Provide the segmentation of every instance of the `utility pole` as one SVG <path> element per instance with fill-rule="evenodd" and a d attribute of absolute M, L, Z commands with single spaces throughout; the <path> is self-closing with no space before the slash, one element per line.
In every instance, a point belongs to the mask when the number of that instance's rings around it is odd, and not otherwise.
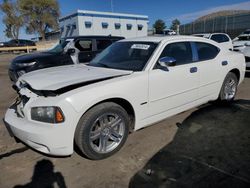
<path fill-rule="evenodd" d="M 111 11 L 114 12 L 113 1 L 114 0 L 111 0 Z"/>

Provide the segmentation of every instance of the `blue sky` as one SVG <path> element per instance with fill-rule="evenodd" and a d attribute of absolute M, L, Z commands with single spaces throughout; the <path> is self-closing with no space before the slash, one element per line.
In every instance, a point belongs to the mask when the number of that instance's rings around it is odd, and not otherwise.
<path fill-rule="evenodd" d="M 125 13 L 149 15 L 150 27 L 155 20 L 159 18 L 164 20 L 169 28 L 171 21 L 175 18 L 179 18 L 182 23 L 187 23 L 203 15 L 216 11 L 230 9 L 239 9 L 250 10 L 250 1 L 242 0 L 187 0 L 173 0 L 169 1 L 165 0 L 153 0 L 155 1 L 147 0 L 113 0 L 113 6 L 114 12 Z M 72 13 L 78 9 L 83 10 L 105 11 L 110 12 L 111 10 L 111 0 L 58 0 L 61 8 L 61 15 L 63 16 Z M 2 22 L 3 15 L 4 14 L 0 13 L 0 41 L 8 40 L 4 35 L 4 26 Z M 21 33 L 21 38 L 25 38 L 29 39 L 33 36 L 29 35 L 25 35 L 24 28 Z M 4 0 L 0 0 L 1 3 Z"/>

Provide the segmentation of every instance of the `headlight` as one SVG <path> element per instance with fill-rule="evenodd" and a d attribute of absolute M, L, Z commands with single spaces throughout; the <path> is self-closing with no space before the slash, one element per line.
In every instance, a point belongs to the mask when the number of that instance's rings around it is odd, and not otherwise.
<path fill-rule="evenodd" d="M 37 63 L 35 60 L 34 62 L 24 63 L 16 63 L 16 66 L 23 67 L 32 66 L 36 64 Z"/>
<path fill-rule="evenodd" d="M 34 107 L 32 108 L 31 109 L 31 119 L 34 120 L 43 122 L 52 123 L 60 123 L 64 122 L 64 116 L 60 108 L 58 107 Z"/>

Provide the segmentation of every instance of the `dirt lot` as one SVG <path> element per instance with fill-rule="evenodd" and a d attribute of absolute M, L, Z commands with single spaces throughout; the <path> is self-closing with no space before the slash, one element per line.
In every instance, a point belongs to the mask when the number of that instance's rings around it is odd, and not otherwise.
<path fill-rule="evenodd" d="M 209 104 L 188 111 L 165 120 L 157 124 L 134 133 L 130 135 L 123 149 L 115 155 L 107 159 L 100 161 L 91 161 L 86 159 L 75 153 L 71 157 L 63 158 L 48 157 L 34 151 L 20 143 L 16 143 L 8 134 L 2 122 L 0 122 L 0 188 L 17 187 L 112 187 L 197 187 L 250 187 L 250 78 L 250 74 L 247 74 L 245 79 L 238 90 L 237 99 L 231 106 L 218 106 Z M 15 93 L 11 88 L 11 84 L 8 79 L 7 70 L 10 59 L 14 56 L 0 54 L 0 118 L 3 118 L 5 110 L 15 97 Z"/>

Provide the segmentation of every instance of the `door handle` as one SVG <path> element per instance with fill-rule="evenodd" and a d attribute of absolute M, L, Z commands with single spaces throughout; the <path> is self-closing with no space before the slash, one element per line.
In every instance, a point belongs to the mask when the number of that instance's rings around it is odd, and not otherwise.
<path fill-rule="evenodd" d="M 222 63 L 222 66 L 224 66 L 228 65 L 228 62 L 226 61 L 222 61 L 221 65 Z"/>
<path fill-rule="evenodd" d="M 191 67 L 190 69 L 190 73 L 194 73 L 198 71 L 198 68 L 196 67 Z"/>

